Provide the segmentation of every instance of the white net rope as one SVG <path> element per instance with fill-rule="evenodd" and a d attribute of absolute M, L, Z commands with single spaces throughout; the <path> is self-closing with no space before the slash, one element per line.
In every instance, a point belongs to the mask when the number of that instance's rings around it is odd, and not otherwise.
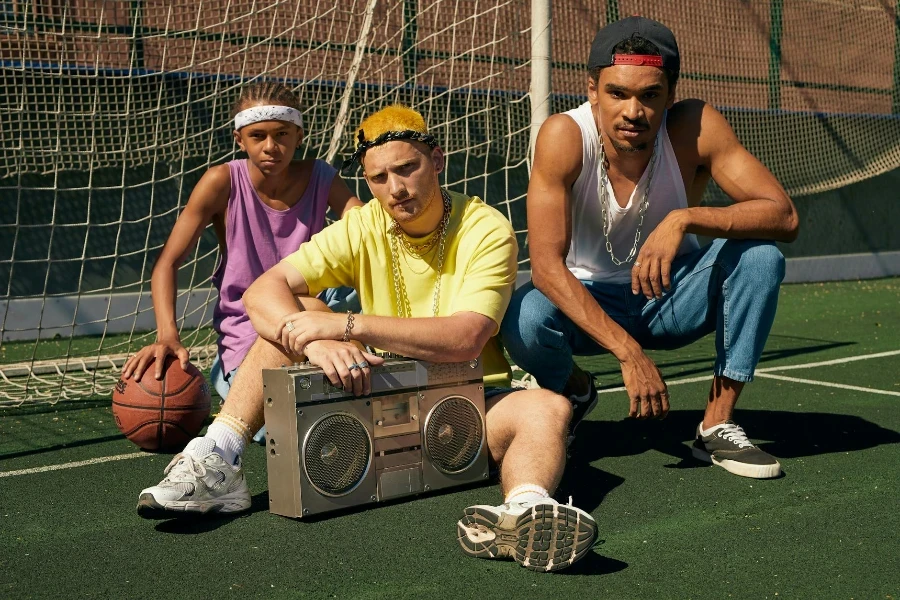
<path fill-rule="evenodd" d="M 0 407 L 109 394 L 125 356 L 155 339 L 148 283 L 153 262 L 198 178 L 211 166 L 239 156 L 231 139 L 230 109 L 242 84 L 262 78 L 283 80 L 300 94 L 308 131 L 301 154 L 339 161 L 351 150 L 353 129 L 364 115 L 391 102 L 406 102 L 422 112 L 449 155 L 444 183 L 452 189 L 480 196 L 509 216 L 519 238 L 521 268 L 528 269 L 524 198 L 527 186 L 530 109 L 530 0 L 347 0 L 340 3 L 311 0 L 12 0 L 0 4 L 0 288 Z M 568 110 L 586 99 L 584 61 L 595 29 L 612 19 L 637 13 L 662 20 L 675 31 L 684 57 L 678 97 L 701 97 L 722 109 L 746 146 L 774 171 L 793 196 L 833 189 L 900 166 L 900 46 L 893 5 L 878 1 L 703 0 L 689 5 L 661 0 L 610 0 L 585 3 L 553 3 L 553 111 Z M 183 341 L 200 367 L 207 367 L 214 355 L 211 276 L 218 256 L 214 234 L 208 230 L 179 273 L 179 314 Z M 363 199 L 370 197 L 361 180 L 349 179 Z M 722 200 L 712 185 L 707 200 Z"/>
<path fill-rule="evenodd" d="M 449 1 L 427 2 L 358 0 L 339 3 L 287 0 L 174 1 L 15 2 L 0 5 L 0 39 L 7 50 L 0 75 L 5 89 L 0 111 L 0 194 L 3 198 L 0 230 L 0 285 L 9 301 L 0 306 L 0 406 L 109 394 L 126 355 L 155 339 L 148 287 L 152 264 L 197 180 L 209 167 L 238 156 L 231 138 L 230 109 L 243 83 L 263 78 L 283 80 L 300 94 L 307 134 L 300 154 L 340 160 L 352 150 L 354 128 L 365 114 L 391 102 L 406 102 L 421 111 L 449 154 L 445 182 L 452 189 L 484 197 L 507 212 L 522 196 L 527 178 L 529 50 L 527 1 Z M 206 368 L 214 356 L 211 276 L 218 256 L 214 235 L 209 230 L 179 273 L 179 316 L 183 323 L 182 342 L 193 349 L 195 363 Z M 362 197 L 369 198 L 364 185 L 351 178 Z"/>

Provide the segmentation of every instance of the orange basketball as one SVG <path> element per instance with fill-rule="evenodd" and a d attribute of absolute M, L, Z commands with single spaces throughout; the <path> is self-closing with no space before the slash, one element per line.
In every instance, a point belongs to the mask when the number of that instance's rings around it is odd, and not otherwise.
<path fill-rule="evenodd" d="M 210 412 L 211 400 L 209 387 L 199 370 L 189 363 L 187 370 L 183 370 L 175 357 L 169 356 L 166 361 L 162 380 L 155 379 L 152 361 L 147 367 L 140 381 L 120 378 L 114 389 L 112 407 L 116 424 L 126 437 L 144 450 L 167 452 L 176 452 L 182 450 L 188 441 L 197 436 Z"/>

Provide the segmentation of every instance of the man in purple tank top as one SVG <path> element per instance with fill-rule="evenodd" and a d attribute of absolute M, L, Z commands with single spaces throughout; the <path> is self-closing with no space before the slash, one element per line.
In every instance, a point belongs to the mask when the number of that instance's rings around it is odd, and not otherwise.
<path fill-rule="evenodd" d="M 212 225 L 219 241 L 220 261 L 212 278 L 220 295 L 214 311 L 214 326 L 218 333 L 218 354 L 212 369 L 213 385 L 223 398 L 227 395 L 238 369 L 257 337 L 243 306 L 242 294 L 256 278 L 291 253 L 325 226 L 325 215 L 328 208 L 341 218 L 351 209 L 362 205 L 333 168 L 321 160 L 293 160 L 294 153 L 302 141 L 304 132 L 298 97 L 281 83 L 262 82 L 245 86 L 233 110 L 235 123 L 234 139 L 247 158 L 211 167 L 198 182 L 178 219 L 154 266 L 151 285 L 157 328 L 157 341 L 140 350 L 125 363 L 121 374 L 139 380 L 153 365 L 153 375 L 160 380 L 166 355 L 175 355 L 184 369 L 189 361 L 189 353 L 181 342 L 175 315 L 178 269 L 207 226 Z M 346 291 L 330 290 L 324 300 L 333 304 L 353 300 Z M 217 419 L 208 429 L 207 436 L 214 436 L 229 428 Z M 249 506 L 249 497 L 232 498 L 235 504 Z M 226 476 L 227 486 L 237 484 Z"/>
<path fill-rule="evenodd" d="M 573 355 L 613 354 L 618 360 L 629 399 L 628 416 L 640 419 L 665 417 L 669 409 L 669 393 L 658 368 L 644 350 L 679 348 L 715 331 L 717 355 L 713 382 L 693 446 L 694 456 L 739 475 L 757 478 L 777 477 L 782 471 L 777 460 L 751 443 L 741 427 L 732 421 L 732 412 L 745 383 L 751 381 L 774 319 L 785 260 L 773 241 L 791 242 L 798 236 L 798 218 L 794 205 L 771 172 L 743 148 L 726 120 L 715 108 L 695 98 L 674 102 L 681 57 L 673 33 L 665 25 L 642 17 L 630 17 L 601 28 L 593 42 L 588 60 L 587 103 L 574 110 L 548 118 L 539 131 L 527 200 L 532 281 L 515 292 L 500 330 L 506 349 L 516 364 L 534 377 L 538 385 L 569 396 L 574 404 L 571 432 L 598 401 L 593 379 L 574 364 Z M 726 207 L 700 207 L 701 198 L 711 177 L 735 203 Z M 717 238 L 710 246 L 698 248 L 693 234 Z"/>

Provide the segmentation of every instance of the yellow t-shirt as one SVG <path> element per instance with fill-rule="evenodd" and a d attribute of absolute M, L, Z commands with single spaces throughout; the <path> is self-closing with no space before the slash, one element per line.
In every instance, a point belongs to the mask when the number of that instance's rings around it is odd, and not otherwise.
<path fill-rule="evenodd" d="M 491 386 L 510 386 L 511 372 L 496 335 L 510 299 L 516 277 L 518 245 L 511 225 L 501 213 L 478 198 L 450 192 L 452 209 L 445 242 L 444 259 L 439 298 L 438 316 L 449 316 L 461 311 L 471 311 L 490 317 L 496 324 L 495 333 L 482 352 L 485 384 Z M 352 209 L 345 217 L 322 230 L 285 259 L 304 276 L 311 295 L 328 288 L 350 286 L 357 290 L 364 315 L 398 316 L 389 233 L 393 221 L 376 199 L 362 207 Z M 414 257 L 398 243 L 400 269 L 412 317 L 432 317 L 434 292 L 439 250 L 437 244 L 421 258 Z M 418 244 L 428 238 L 413 240 Z"/>

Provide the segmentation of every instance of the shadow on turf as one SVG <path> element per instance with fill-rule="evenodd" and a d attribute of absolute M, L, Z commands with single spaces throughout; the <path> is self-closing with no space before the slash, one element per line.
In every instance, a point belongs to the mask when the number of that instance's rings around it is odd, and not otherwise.
<path fill-rule="evenodd" d="M 579 507 L 590 512 L 596 509 L 608 493 L 624 480 L 589 464 L 603 458 L 639 455 L 651 449 L 667 454 L 678 461 L 665 467 L 681 469 L 711 466 L 693 458 L 690 447 L 702 412 L 689 410 L 670 411 L 666 419 L 661 421 L 640 421 L 629 419 L 617 422 L 607 421 L 583 421 L 579 427 L 578 436 L 572 446 L 566 474 L 560 486 L 558 497 L 574 496 Z M 900 443 L 900 434 L 859 417 L 845 414 L 737 409 L 735 419 L 761 448 L 780 459 L 788 459 L 832 453 L 858 451 L 881 445 Z M 790 476 L 790 464 L 784 464 L 786 475 Z"/>
<path fill-rule="evenodd" d="M 843 347 L 855 345 L 857 342 L 842 342 L 804 338 L 798 338 L 794 336 L 780 336 L 772 334 L 773 339 L 778 337 L 818 342 L 790 348 L 765 350 L 761 357 L 759 366 L 763 366 L 767 363 L 801 355 L 807 355 Z M 715 357 L 710 355 L 684 359 L 680 358 L 668 359 L 660 358 L 656 364 L 664 372 L 670 373 L 678 367 L 677 373 L 679 377 L 707 374 L 711 371 L 712 365 Z M 621 376 L 621 370 L 617 367 L 606 370 L 595 370 L 590 373 L 597 378 L 617 377 Z"/>
<path fill-rule="evenodd" d="M 568 568 L 554 572 L 555 576 L 588 575 L 602 575 L 614 573 L 628 568 L 628 563 L 615 559 L 603 556 L 595 551 L 588 553 L 579 561 Z"/>
<path fill-rule="evenodd" d="M 256 512 L 269 511 L 269 495 L 267 490 L 252 496 L 250 509 L 234 515 L 213 514 L 200 516 L 192 514 L 160 521 L 155 527 L 158 532 L 176 534 L 200 534 L 215 530 L 237 519 L 246 517 Z"/>
<path fill-rule="evenodd" d="M 0 460 L 4 460 L 52 452 L 79 447 L 121 440 L 124 438 L 121 434 L 114 435 L 69 442 L 35 449 L 9 453 L 5 454 L 0 454 Z M 136 446 L 134 450 L 140 450 Z"/>

